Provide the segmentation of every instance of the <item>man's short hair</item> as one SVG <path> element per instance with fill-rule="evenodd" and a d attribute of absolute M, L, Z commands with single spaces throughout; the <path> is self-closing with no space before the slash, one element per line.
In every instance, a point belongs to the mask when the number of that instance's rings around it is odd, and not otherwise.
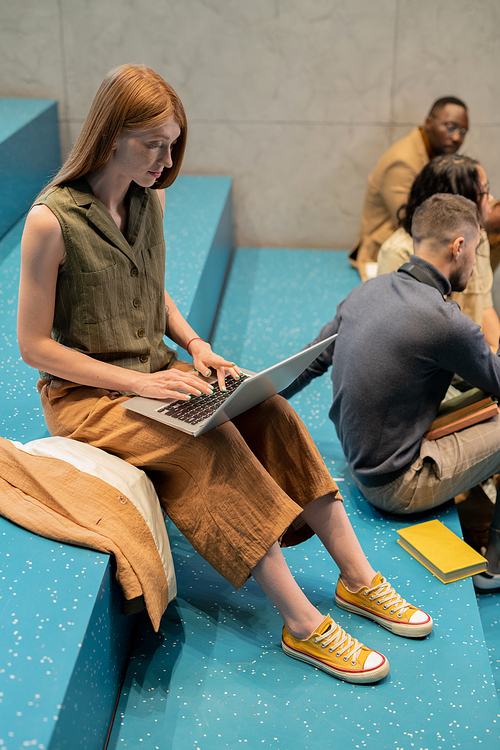
<path fill-rule="evenodd" d="M 479 214 L 476 204 L 460 195 L 437 193 L 424 201 L 416 210 L 414 214 L 411 229 L 414 244 L 418 245 L 424 241 L 430 241 L 434 246 L 438 250 L 446 246 L 462 233 L 468 239 L 478 232 L 480 223 Z"/>
<path fill-rule="evenodd" d="M 432 106 L 429 112 L 429 115 L 435 115 L 439 111 L 443 109 L 446 105 L 450 104 L 458 106 L 464 108 L 467 112 L 467 105 L 463 101 L 456 97 L 450 96 L 442 97 L 435 101 Z"/>

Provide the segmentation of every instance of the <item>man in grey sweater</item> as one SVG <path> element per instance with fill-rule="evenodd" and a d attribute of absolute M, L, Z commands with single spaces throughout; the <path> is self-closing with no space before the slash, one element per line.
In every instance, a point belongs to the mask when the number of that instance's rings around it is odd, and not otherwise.
<path fill-rule="evenodd" d="M 492 353 L 477 325 L 460 312 L 458 304 L 445 298 L 452 290 L 459 291 L 465 287 L 475 264 L 475 254 L 479 241 L 479 220 L 476 205 L 461 196 L 437 194 L 431 197 L 415 213 L 412 227 L 415 255 L 398 271 L 369 281 L 355 288 L 339 306 L 335 318 L 323 327 L 317 340 L 338 332 L 335 348 L 329 347 L 282 395 L 289 398 L 315 377 L 326 371 L 332 362 L 333 401 L 330 414 L 358 488 L 375 507 L 395 513 L 409 513 L 436 507 L 500 471 L 500 415 L 432 442 L 423 437 L 432 422 L 455 373 L 471 384 L 500 398 L 500 358 Z M 500 505 L 497 501 L 486 552 L 489 572 L 475 578 L 476 585 L 487 590 L 500 590 Z"/>

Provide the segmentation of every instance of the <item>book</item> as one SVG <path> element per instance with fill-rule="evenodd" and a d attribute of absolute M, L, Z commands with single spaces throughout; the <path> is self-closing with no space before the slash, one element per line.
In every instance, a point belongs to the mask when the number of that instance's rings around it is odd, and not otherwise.
<path fill-rule="evenodd" d="M 436 417 L 439 418 L 447 415 L 456 413 L 458 410 L 468 406 L 472 406 L 485 399 L 491 398 L 491 395 L 480 389 L 474 387 L 466 390 L 451 398 L 449 398 L 441 402 Z"/>
<path fill-rule="evenodd" d="M 398 543 L 442 582 L 447 583 L 471 576 L 486 570 L 487 566 L 487 560 L 461 539 L 445 525 L 438 520 L 432 520 L 398 530 L 399 536 Z"/>
<path fill-rule="evenodd" d="M 499 413 L 498 405 L 493 398 L 480 389 L 472 388 L 457 396 L 442 402 L 437 415 L 424 436 L 429 440 L 434 440 L 478 423 L 490 418 Z"/>
<path fill-rule="evenodd" d="M 440 409 L 436 418 L 431 425 L 438 427 L 445 425 L 452 421 L 475 411 L 481 409 L 494 403 L 493 399 L 490 396 L 452 411 L 443 413 Z"/>
<path fill-rule="evenodd" d="M 481 422 L 494 416 L 499 413 L 499 409 L 498 404 L 491 401 L 491 403 L 478 410 L 472 411 L 465 415 L 441 425 L 437 425 L 433 422 L 424 436 L 429 440 L 435 440 Z"/>

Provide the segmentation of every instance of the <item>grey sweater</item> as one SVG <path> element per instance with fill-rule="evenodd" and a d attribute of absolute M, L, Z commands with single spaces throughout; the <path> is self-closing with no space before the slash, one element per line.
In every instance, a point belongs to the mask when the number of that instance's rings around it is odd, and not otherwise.
<path fill-rule="evenodd" d="M 355 288 L 339 306 L 335 318 L 325 325 L 315 341 L 338 332 L 338 339 L 282 394 L 289 399 L 313 378 L 325 372 L 332 363 L 333 403 L 329 412 L 351 469 L 364 486 L 382 486 L 402 475 L 417 457 L 424 434 L 435 417 L 440 404 L 455 373 L 474 386 L 500 397 L 500 359 L 491 352 L 478 326 L 462 313 L 457 303 L 443 299 L 451 290 L 449 280 L 431 264 L 412 255 L 410 261 L 425 270 L 433 280 L 437 288 L 424 284 L 403 272 L 395 272 L 375 278 Z"/>

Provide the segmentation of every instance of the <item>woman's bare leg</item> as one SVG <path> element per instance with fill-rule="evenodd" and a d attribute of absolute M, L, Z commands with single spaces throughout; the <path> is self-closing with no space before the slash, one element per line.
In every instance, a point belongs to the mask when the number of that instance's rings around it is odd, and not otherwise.
<path fill-rule="evenodd" d="M 256 581 L 270 600 L 277 608 L 283 618 L 285 625 L 289 632 L 297 638 L 303 639 L 308 638 L 323 620 L 325 616 L 309 601 L 294 579 L 277 541 L 253 569 L 252 574 Z"/>
<path fill-rule="evenodd" d="M 376 573 L 369 563 L 359 543 L 345 511 L 342 501 L 331 495 L 326 495 L 310 503 L 302 513 L 304 519 L 321 540 L 339 568 L 345 585 L 352 591 L 356 591 L 363 586 L 370 586 Z M 307 638 L 323 620 L 324 616 L 309 601 L 292 576 L 279 545 L 275 543 L 252 571 L 253 576 L 264 592 L 279 611 L 289 632 L 297 638 Z"/>
<path fill-rule="evenodd" d="M 326 495 L 315 500 L 308 504 L 302 513 L 303 518 L 320 539 L 339 568 L 344 583 L 350 591 L 357 591 L 363 586 L 370 586 L 376 572 L 369 563 L 356 536 L 341 500 L 332 495 Z"/>

